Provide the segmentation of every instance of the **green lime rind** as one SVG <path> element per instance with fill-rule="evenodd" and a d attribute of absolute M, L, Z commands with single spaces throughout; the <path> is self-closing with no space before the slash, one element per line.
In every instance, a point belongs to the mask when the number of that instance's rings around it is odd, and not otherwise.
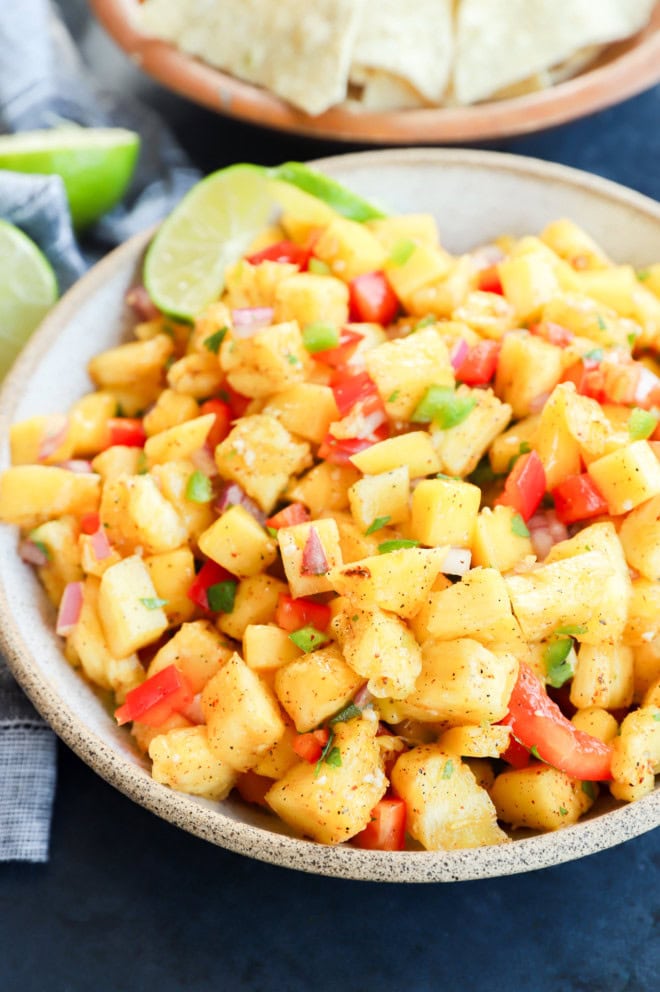
<path fill-rule="evenodd" d="M 299 162 L 288 162 L 268 170 L 269 178 L 286 182 L 317 198 L 345 218 L 362 223 L 370 220 L 381 219 L 387 216 L 383 210 L 349 190 L 336 180 L 318 172 Z"/>
<path fill-rule="evenodd" d="M 36 245 L 23 231 L 6 221 L 0 220 L 0 312 L 0 378 L 4 377 L 23 346 L 56 300 L 58 295 L 58 288 L 55 274 L 49 262 Z"/>
<path fill-rule="evenodd" d="M 47 130 L 23 132 L 0 136 L 0 169 L 33 174 L 58 175 L 62 178 L 68 198 L 74 226 L 81 231 L 115 206 L 124 195 L 133 175 L 140 148 L 140 139 L 136 133 L 122 128 L 87 128 L 68 125 Z"/>

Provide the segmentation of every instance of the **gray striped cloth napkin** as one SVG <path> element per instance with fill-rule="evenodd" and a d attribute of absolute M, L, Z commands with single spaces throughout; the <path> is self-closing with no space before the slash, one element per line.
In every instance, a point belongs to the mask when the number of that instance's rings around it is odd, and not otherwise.
<path fill-rule="evenodd" d="M 48 0 L 23 0 L 19 3 L 0 3 L 0 134 L 47 127 L 66 120 L 85 126 L 123 126 L 140 132 L 143 147 L 134 179 L 125 201 L 95 225 L 85 245 L 79 246 L 73 231 L 63 186 L 59 177 L 30 176 L 0 171 L 0 217 L 15 223 L 39 244 L 54 266 L 62 292 L 71 285 L 100 254 L 163 217 L 199 177 L 159 117 L 143 105 L 97 88 L 60 16 L 60 9 Z M 51 813 L 56 777 L 55 739 L 19 689 L 0 656 L 0 861 L 17 860 L 39 862 L 48 859 Z"/>

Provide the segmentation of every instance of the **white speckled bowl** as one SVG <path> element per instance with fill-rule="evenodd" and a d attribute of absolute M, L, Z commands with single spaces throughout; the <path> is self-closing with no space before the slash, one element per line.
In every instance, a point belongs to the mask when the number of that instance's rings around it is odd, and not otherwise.
<path fill-rule="evenodd" d="M 660 790 L 633 805 L 604 803 L 578 824 L 551 834 L 521 837 L 506 845 L 448 852 L 370 852 L 347 847 L 327 847 L 293 837 L 272 817 L 235 799 L 218 804 L 173 792 L 151 780 L 146 762 L 133 747 L 128 733 L 118 729 L 103 703 L 62 658 L 60 640 L 53 634 L 53 614 L 30 568 L 17 557 L 15 530 L 0 526 L 0 642 L 13 671 L 30 698 L 63 740 L 107 781 L 150 810 L 190 832 L 226 848 L 266 861 L 318 874 L 371 880 L 416 882 L 465 880 L 527 871 L 574 859 L 613 846 L 660 825 Z M 660 258 L 660 204 L 601 179 L 552 164 L 481 151 L 413 149 L 346 155 L 316 163 L 320 168 L 394 211 L 432 211 L 437 216 L 444 244 L 456 253 L 503 233 L 537 232 L 550 219 L 568 215 L 586 228 L 615 259 L 642 266 Z M 3 448 L 0 467 L 6 467 L 8 423 L 36 414 L 64 410 L 90 386 L 84 370 L 91 355 L 118 342 L 131 321 L 123 300 L 125 290 L 134 283 L 149 234 L 136 237 L 106 258 L 64 297 L 32 339 L 9 376 L 0 395 L 0 430 Z"/>

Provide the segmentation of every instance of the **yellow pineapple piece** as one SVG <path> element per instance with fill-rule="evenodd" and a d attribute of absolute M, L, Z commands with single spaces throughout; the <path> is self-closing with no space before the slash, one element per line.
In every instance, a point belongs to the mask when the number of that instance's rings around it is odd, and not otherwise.
<path fill-rule="evenodd" d="M 275 559 L 277 554 L 276 544 L 250 513 L 239 505 L 232 505 L 199 537 L 199 546 L 203 553 L 235 575 L 241 577 L 252 576 L 267 569 Z"/>

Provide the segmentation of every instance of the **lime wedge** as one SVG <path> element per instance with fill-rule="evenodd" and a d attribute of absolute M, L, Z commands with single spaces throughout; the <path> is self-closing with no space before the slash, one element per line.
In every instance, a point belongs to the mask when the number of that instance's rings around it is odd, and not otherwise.
<path fill-rule="evenodd" d="M 302 163 L 288 162 L 268 170 L 269 177 L 290 184 L 320 200 L 338 214 L 348 219 L 361 222 L 373 219 L 380 219 L 387 216 L 380 208 L 354 193 L 335 180 L 312 169 Z"/>
<path fill-rule="evenodd" d="M 89 128 L 67 125 L 53 129 L 25 132 L 0 136 L 0 168 L 25 173 L 56 174 L 61 176 L 68 196 L 73 222 L 78 229 L 86 227 L 116 205 L 124 194 L 134 171 L 139 149 L 139 136 L 134 132 L 119 128 Z"/>
<path fill-rule="evenodd" d="M 240 164 L 215 172 L 194 186 L 160 227 L 146 255 L 144 270 L 145 286 L 156 307 L 175 318 L 190 321 L 211 301 L 218 298 L 223 288 L 225 269 L 245 252 L 255 237 L 268 223 L 274 204 L 264 170 L 256 166 Z"/>
<path fill-rule="evenodd" d="M 48 261 L 31 239 L 10 223 L 0 220 L 0 378 L 4 377 L 20 350 L 57 298 L 58 292 L 55 275 Z"/>
<path fill-rule="evenodd" d="M 145 286 L 155 305 L 163 312 L 179 320 L 192 321 L 207 304 L 219 297 L 223 289 L 225 269 L 243 254 L 278 209 L 301 214 L 321 226 L 328 223 L 338 213 L 359 221 L 386 215 L 336 182 L 298 163 L 289 164 L 269 169 L 247 164 L 238 164 L 213 173 L 192 188 L 161 226 L 146 255 L 144 270 Z"/>

